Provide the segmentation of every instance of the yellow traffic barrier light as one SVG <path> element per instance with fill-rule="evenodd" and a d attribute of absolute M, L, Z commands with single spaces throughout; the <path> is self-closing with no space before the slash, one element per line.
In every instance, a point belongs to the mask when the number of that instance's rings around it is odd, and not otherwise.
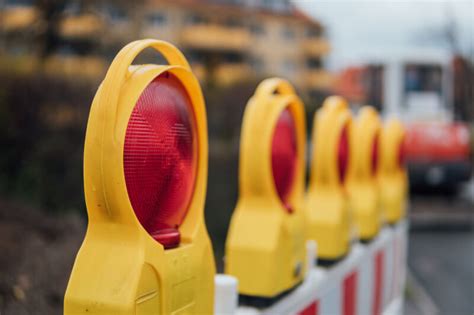
<path fill-rule="evenodd" d="M 215 269 L 212 248 L 204 222 L 203 213 L 207 176 L 208 150 L 205 106 L 200 87 L 185 58 L 174 46 L 159 40 L 141 40 L 129 44 L 122 49 L 113 61 L 92 103 L 86 134 L 84 154 L 84 188 L 89 221 L 86 236 L 76 258 L 64 299 L 64 314 L 174 314 L 191 313 L 208 314 L 213 312 L 214 280 Z M 164 56 L 169 65 L 131 65 L 136 56 L 145 48 L 153 48 Z"/>
<path fill-rule="evenodd" d="M 352 125 L 350 136 L 350 151 L 346 185 L 353 220 L 358 237 L 364 241 L 368 241 L 378 234 L 381 224 L 382 217 L 379 205 L 379 199 L 376 178 L 378 159 L 378 148 L 380 128 L 380 120 L 377 111 L 369 106 L 365 106 L 360 109 L 358 114 Z"/>
<path fill-rule="evenodd" d="M 407 199 L 408 180 L 404 163 L 404 154 L 403 143 L 405 135 L 404 127 L 400 121 L 396 119 L 390 119 L 385 123 L 380 135 L 380 153 L 379 151 L 380 160 L 378 174 L 380 201 L 385 221 L 391 224 L 395 223 L 404 217 Z"/>
<path fill-rule="evenodd" d="M 305 171 L 305 119 L 303 105 L 288 82 L 277 78 L 263 80 L 249 101 L 245 110 L 241 134 L 239 176 L 239 199 L 231 220 L 226 245 L 225 272 L 238 278 L 241 301 L 251 303 L 258 302 L 264 304 L 271 303 L 273 299 L 289 291 L 302 281 L 305 270 L 305 243 L 304 216 L 302 204 Z"/>
<path fill-rule="evenodd" d="M 312 137 L 313 150 L 311 160 L 310 180 L 306 198 L 307 238 L 316 241 L 318 246 L 318 261 L 323 264 L 337 261 L 348 253 L 351 239 L 351 217 L 345 192 L 344 183 L 349 156 L 349 141 L 351 129 L 351 114 L 347 102 L 341 97 L 333 96 L 326 99 L 321 109 L 319 109 L 314 118 Z"/>

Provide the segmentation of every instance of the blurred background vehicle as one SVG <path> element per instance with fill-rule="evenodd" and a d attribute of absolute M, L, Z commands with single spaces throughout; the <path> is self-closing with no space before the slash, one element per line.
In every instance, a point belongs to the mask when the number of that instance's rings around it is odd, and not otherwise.
<path fill-rule="evenodd" d="M 373 104 L 386 116 L 396 116 L 402 118 L 407 129 L 403 157 L 408 165 L 411 190 L 427 190 L 440 187 L 447 192 L 455 192 L 458 187 L 469 180 L 471 175 L 471 143 L 468 123 L 461 120 L 473 111 L 468 107 L 469 87 L 462 79 L 464 69 L 455 66 L 464 60 L 460 57 L 442 53 L 443 51 L 412 49 L 399 53 L 391 51 L 389 55 L 384 57 L 379 54 L 371 57 L 360 66 L 354 66 L 343 71 L 335 87 L 335 92 L 346 96 L 358 105 L 365 103 Z"/>
<path fill-rule="evenodd" d="M 138 38 L 150 37 L 167 40 L 175 44 L 185 53 L 202 85 L 207 107 L 210 142 L 208 192 L 206 202 L 206 224 L 211 234 L 218 268 L 222 268 L 223 250 L 228 224 L 237 199 L 238 147 L 243 110 L 259 79 L 273 75 L 285 77 L 295 86 L 305 103 L 309 131 L 314 113 L 326 96 L 336 93 L 347 97 L 354 108 L 368 103 L 378 107 L 387 115 L 400 114 L 409 128 L 405 158 L 410 168 L 412 187 L 423 187 L 423 194 L 413 193 L 411 203 L 411 225 L 409 266 L 417 280 L 407 287 L 407 314 L 432 313 L 432 305 L 418 293 L 424 291 L 442 314 L 472 314 L 474 310 L 474 236 L 473 231 L 474 180 L 465 181 L 472 167 L 474 121 L 473 74 L 474 50 L 472 46 L 474 5 L 472 1 L 393 2 L 359 1 L 221 0 L 0 0 L 0 313 L 5 314 L 61 314 L 63 295 L 73 260 L 85 232 L 86 218 L 83 195 L 82 160 L 85 129 L 92 98 L 112 58 L 125 43 Z M 462 184 L 454 194 L 446 195 L 435 186 L 453 187 Z M 150 53 L 139 58 L 138 62 L 146 62 L 160 57 Z M 406 54 L 394 54 L 402 49 Z"/>

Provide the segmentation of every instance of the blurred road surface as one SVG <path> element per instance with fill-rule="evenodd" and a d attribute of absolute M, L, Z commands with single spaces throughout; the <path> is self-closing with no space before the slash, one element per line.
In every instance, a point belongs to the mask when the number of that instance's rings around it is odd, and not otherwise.
<path fill-rule="evenodd" d="M 443 231 L 441 232 L 418 232 L 412 233 L 410 237 L 409 258 L 409 267 L 415 277 L 424 288 L 442 314 L 459 315 L 468 315 L 474 313 L 474 233 L 470 231 L 449 232 Z"/>
<path fill-rule="evenodd" d="M 441 314 L 456 315 L 474 315 L 474 232 L 473 228 L 474 212 L 474 206 L 470 201 L 456 196 L 451 197 L 443 196 L 414 196 L 412 203 L 411 221 L 412 229 L 410 236 L 408 264 L 413 276 L 424 289 Z M 405 308 L 405 314 L 422 314 L 424 312 L 416 311 L 412 304 Z M 410 294 L 410 288 L 407 289 L 408 297 Z"/>

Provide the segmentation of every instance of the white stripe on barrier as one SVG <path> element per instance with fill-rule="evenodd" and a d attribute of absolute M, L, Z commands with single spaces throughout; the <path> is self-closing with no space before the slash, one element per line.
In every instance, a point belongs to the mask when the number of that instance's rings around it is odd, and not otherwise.
<path fill-rule="evenodd" d="M 400 257 L 400 243 L 398 235 L 396 231 L 395 230 L 394 237 L 392 246 L 393 250 L 393 258 L 392 256 L 393 262 L 393 268 L 391 285 L 390 290 L 390 298 L 391 300 L 396 299 L 399 295 L 399 288 L 398 288 L 400 269 L 399 263 L 401 262 Z"/>
<path fill-rule="evenodd" d="M 341 293 L 341 289 L 339 284 L 333 283 L 335 284 L 329 284 L 331 287 L 326 290 L 326 294 L 317 301 L 316 302 L 319 306 L 320 313 L 325 314 L 341 314 L 341 302 L 342 298 Z"/>
<path fill-rule="evenodd" d="M 359 275 L 358 288 L 359 296 L 357 306 L 357 314 L 364 314 L 371 315 L 371 309 L 373 285 L 373 263 L 372 254 L 365 259 L 362 262 L 359 267 Z"/>
<path fill-rule="evenodd" d="M 329 268 L 316 267 L 309 270 L 304 282 L 292 292 L 268 308 L 262 309 L 240 306 L 237 310 L 236 314 L 290 314 L 313 315 L 369 315 L 390 314 L 401 314 L 403 302 L 402 293 L 405 281 L 405 274 L 406 250 L 408 225 L 405 220 L 393 227 L 384 227 L 376 238 L 368 244 L 354 244 L 348 256 L 333 267 Z M 314 246 L 308 246 L 309 255 L 313 255 Z"/>
<path fill-rule="evenodd" d="M 393 236 L 393 240 L 388 245 L 385 249 L 385 253 L 384 260 L 385 264 L 384 271 L 384 285 L 383 300 L 382 298 L 383 304 L 383 309 L 385 309 L 390 303 L 393 297 L 395 270 L 396 263 L 395 262 L 396 234 L 394 231 Z"/>

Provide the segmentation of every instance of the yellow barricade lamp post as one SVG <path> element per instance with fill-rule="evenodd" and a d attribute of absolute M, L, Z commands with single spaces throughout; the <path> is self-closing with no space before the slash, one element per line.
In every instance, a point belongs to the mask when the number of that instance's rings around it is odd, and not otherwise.
<path fill-rule="evenodd" d="M 347 173 L 346 187 L 355 229 L 359 239 L 363 241 L 369 241 L 377 235 L 381 225 L 382 215 L 379 206 L 379 199 L 376 175 L 378 168 L 378 153 L 380 126 L 380 120 L 377 111 L 369 106 L 365 106 L 360 109 L 358 114 L 352 125 L 350 137 L 350 148 L 349 161 Z"/>
<path fill-rule="evenodd" d="M 381 131 L 380 144 L 380 150 L 379 154 L 380 158 L 378 176 L 381 206 L 383 211 L 385 221 L 390 224 L 394 224 L 404 217 L 406 208 L 408 184 L 407 175 L 404 163 L 404 152 L 403 145 L 405 134 L 404 128 L 401 122 L 396 119 L 390 119 L 385 124 Z"/>
<path fill-rule="evenodd" d="M 295 287 L 302 281 L 305 270 L 305 237 L 302 201 L 304 189 L 305 149 L 306 144 L 304 107 L 289 83 L 280 79 L 275 78 L 265 80 L 260 84 L 248 103 L 244 115 L 241 135 L 239 175 L 239 199 L 231 220 L 226 243 L 225 272 L 238 278 L 241 303 L 263 306 L 271 304 L 276 298 L 280 297 Z"/>
<path fill-rule="evenodd" d="M 84 154 L 84 188 L 89 221 L 86 236 L 76 258 L 65 295 L 64 314 L 178 314 L 185 313 L 208 314 L 213 312 L 214 280 L 215 269 L 212 248 L 204 222 L 203 211 L 207 177 L 208 150 L 205 107 L 200 87 L 183 55 L 173 45 L 157 40 L 141 40 L 129 44 L 122 49 L 113 61 L 92 103 L 86 134 Z M 145 48 L 153 48 L 164 56 L 169 65 L 131 65 L 136 56 Z"/>
<path fill-rule="evenodd" d="M 349 155 L 349 141 L 351 129 L 351 114 L 347 102 L 341 97 L 333 96 L 326 99 L 321 109 L 319 109 L 314 118 L 312 137 L 313 151 L 311 161 L 310 181 L 306 198 L 307 238 L 316 241 L 318 248 L 318 264 L 330 264 L 342 258 L 348 253 L 351 239 L 351 215 L 349 211 L 344 184 Z"/>

